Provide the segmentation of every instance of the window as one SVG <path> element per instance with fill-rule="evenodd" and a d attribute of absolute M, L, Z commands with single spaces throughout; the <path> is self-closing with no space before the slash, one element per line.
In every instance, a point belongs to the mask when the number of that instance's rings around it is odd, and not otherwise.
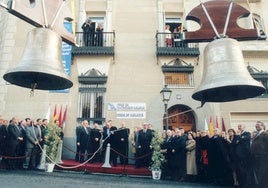
<path fill-rule="evenodd" d="M 173 34 L 175 28 L 179 28 L 181 25 L 181 18 L 166 18 L 165 21 L 165 25 L 169 25 L 170 26 L 170 30 Z"/>
<path fill-rule="evenodd" d="M 175 71 L 177 72 L 165 72 L 164 74 L 165 80 L 165 84 L 169 86 L 182 87 L 193 87 L 193 74 L 191 73 L 183 72 L 179 72 Z"/>
<path fill-rule="evenodd" d="M 162 66 L 162 71 L 164 74 L 164 78 L 165 84 L 169 86 L 170 87 L 193 87 L 194 85 L 193 73 L 194 67 L 186 62 L 179 58 L 178 58 L 171 60 L 169 63 Z"/>
<path fill-rule="evenodd" d="M 99 71 L 95 69 L 91 69 L 84 74 L 80 76 L 79 77 L 79 104 L 78 121 L 84 120 L 85 119 L 89 121 L 91 125 L 95 122 L 101 125 L 103 124 L 105 120 L 104 115 L 104 107 L 103 109 L 106 90 L 106 89 L 105 85 L 107 80 L 107 77 L 99 72 Z"/>

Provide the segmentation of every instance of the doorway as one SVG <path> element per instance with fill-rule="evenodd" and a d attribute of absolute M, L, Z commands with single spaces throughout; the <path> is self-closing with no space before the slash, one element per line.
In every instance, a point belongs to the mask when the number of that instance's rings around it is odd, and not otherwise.
<path fill-rule="evenodd" d="M 185 131 L 196 131 L 196 127 L 195 120 L 193 112 L 193 110 L 189 107 L 185 105 L 181 105 L 181 104 L 179 105 L 175 105 L 169 108 L 168 111 L 168 122 L 169 128 L 170 130 L 174 130 L 176 128 L 184 128 Z M 165 129 L 165 124 L 163 120 L 163 129 Z"/>

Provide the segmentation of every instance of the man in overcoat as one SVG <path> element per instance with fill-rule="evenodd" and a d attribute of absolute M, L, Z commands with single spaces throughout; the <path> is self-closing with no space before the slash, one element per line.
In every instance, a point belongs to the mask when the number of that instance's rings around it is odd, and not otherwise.
<path fill-rule="evenodd" d="M 253 166 L 255 181 L 255 187 L 258 188 L 266 188 L 268 185 L 268 177 L 267 179 L 268 171 L 268 133 L 265 129 L 264 123 L 260 121 L 257 121 L 256 126 L 257 133 L 255 137 L 253 138 L 251 146 L 251 150 L 253 158 Z"/>

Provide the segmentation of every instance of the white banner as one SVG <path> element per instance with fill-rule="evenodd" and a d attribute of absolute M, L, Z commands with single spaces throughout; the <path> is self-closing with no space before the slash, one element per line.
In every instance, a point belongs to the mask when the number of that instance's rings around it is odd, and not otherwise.
<path fill-rule="evenodd" d="M 116 116 L 119 119 L 145 119 L 146 117 L 146 112 L 144 111 L 117 111 Z"/>
<path fill-rule="evenodd" d="M 108 110 L 115 111 L 146 111 L 146 103 L 132 103 L 122 102 L 120 103 L 108 103 Z"/>

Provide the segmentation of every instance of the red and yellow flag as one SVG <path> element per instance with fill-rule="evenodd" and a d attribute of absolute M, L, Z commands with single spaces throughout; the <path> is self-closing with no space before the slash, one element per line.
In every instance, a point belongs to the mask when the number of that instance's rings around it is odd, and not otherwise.
<path fill-rule="evenodd" d="M 57 103 L 54 108 L 54 111 L 52 120 L 53 124 L 57 119 Z"/>
<path fill-rule="evenodd" d="M 209 129 L 209 133 L 211 136 L 214 135 L 214 128 L 212 120 L 212 115 L 210 118 Z"/>
<path fill-rule="evenodd" d="M 58 126 L 61 127 L 62 125 L 62 104 L 61 106 L 58 119 L 59 123 Z"/>

